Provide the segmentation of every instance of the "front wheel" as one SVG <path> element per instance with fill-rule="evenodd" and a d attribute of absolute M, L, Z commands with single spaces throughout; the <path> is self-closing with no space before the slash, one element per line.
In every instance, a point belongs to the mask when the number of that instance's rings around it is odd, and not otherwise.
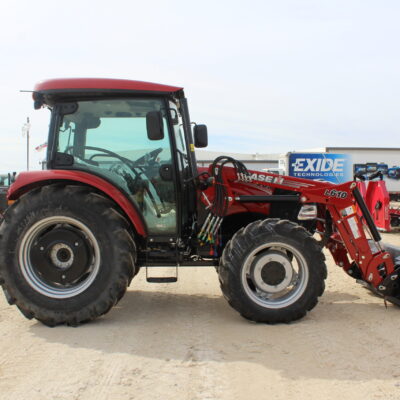
<path fill-rule="evenodd" d="M 8 209 L 0 229 L 0 275 L 4 292 L 10 304 L 15 304 L 27 318 L 35 318 L 50 326 L 61 324 L 75 325 L 95 318 L 105 313 L 122 297 L 134 274 L 135 245 L 127 229 L 129 224 L 118 212 L 111 201 L 87 187 L 67 185 L 50 185 L 29 192 Z"/>
<path fill-rule="evenodd" d="M 294 321 L 302 317 L 317 304 L 318 298 L 324 291 L 324 280 L 327 274 L 323 253 L 317 243 L 304 228 L 290 221 L 275 219 L 269 219 L 262 221 L 256 221 L 238 231 L 227 245 L 220 260 L 219 273 L 220 282 L 222 291 L 229 304 L 245 318 L 258 322 L 274 323 Z"/>

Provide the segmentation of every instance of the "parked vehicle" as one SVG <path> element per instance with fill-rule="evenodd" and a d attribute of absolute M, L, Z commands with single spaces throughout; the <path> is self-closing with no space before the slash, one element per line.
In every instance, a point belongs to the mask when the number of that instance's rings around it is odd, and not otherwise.
<path fill-rule="evenodd" d="M 367 172 L 367 168 L 366 164 L 354 164 L 354 175 L 365 175 Z"/>
<path fill-rule="evenodd" d="M 14 171 L 13 173 L 1 174 L 0 175 L 0 219 L 2 219 L 3 214 L 8 205 L 7 200 L 7 193 L 10 185 L 13 181 L 15 178 L 16 174 Z"/>
<path fill-rule="evenodd" d="M 394 166 L 388 169 L 388 178 L 399 180 L 400 178 L 400 167 L 396 166 Z"/>
<path fill-rule="evenodd" d="M 388 173 L 388 164 L 382 163 L 378 163 L 377 166 L 377 170 L 381 172 L 383 175 L 387 175 Z"/>

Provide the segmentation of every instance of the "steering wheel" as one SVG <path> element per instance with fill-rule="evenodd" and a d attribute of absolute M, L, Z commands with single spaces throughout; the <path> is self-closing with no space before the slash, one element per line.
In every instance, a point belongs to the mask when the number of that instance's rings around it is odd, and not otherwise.
<path fill-rule="evenodd" d="M 123 157 L 116 153 L 106 149 L 98 147 L 90 146 L 83 146 L 83 149 L 93 150 L 102 152 L 112 157 L 114 157 L 118 159 L 124 163 L 124 164 L 128 165 L 131 170 L 133 166 L 133 162 L 127 158 Z M 93 163 L 94 163 L 93 158 L 98 155 L 94 154 L 96 155 L 92 155 L 89 159 L 85 159 L 75 155 L 73 156 L 80 158 L 86 162 Z M 69 147 L 65 149 L 65 153 L 67 153 L 71 154 L 71 150 L 73 149 L 73 146 L 69 146 Z"/>
<path fill-rule="evenodd" d="M 83 148 L 85 149 L 99 151 L 104 153 L 112 157 L 114 157 L 118 159 L 128 166 L 132 169 L 133 165 L 133 162 L 127 158 L 124 157 L 112 151 L 102 148 L 91 146 L 84 146 Z M 91 161 L 95 155 L 93 155 L 88 159 Z"/>
<path fill-rule="evenodd" d="M 144 172 L 142 171 L 138 172 L 136 169 L 138 161 L 141 162 L 147 157 L 151 160 L 156 158 L 157 156 L 163 149 L 159 148 L 148 153 L 141 157 L 135 161 L 132 161 L 116 153 L 109 150 L 98 147 L 92 146 L 83 146 L 84 149 L 99 151 L 104 153 L 110 156 L 118 159 L 124 164 L 128 166 L 131 171 L 136 175 L 134 181 L 129 174 L 122 174 L 127 184 L 133 188 L 139 180 L 143 179 L 139 176 Z M 154 197 L 150 189 L 147 185 L 141 185 L 143 189 L 148 195 L 154 208 L 157 217 L 160 218 L 161 214 Z M 73 147 L 71 146 L 64 151 L 68 152 Z M 88 161 L 90 162 L 95 155 L 93 155 Z"/>

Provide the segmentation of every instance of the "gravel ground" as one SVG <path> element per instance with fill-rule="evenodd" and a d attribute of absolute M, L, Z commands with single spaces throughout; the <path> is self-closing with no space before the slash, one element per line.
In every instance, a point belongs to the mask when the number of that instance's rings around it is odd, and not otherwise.
<path fill-rule="evenodd" d="M 13 307 L 8 306 L 3 297 L 0 302 L 0 398 L 17 400 L 126 399 L 295 399 L 400 399 L 400 309 L 390 304 L 386 308 L 382 299 L 373 296 L 335 266 L 327 253 L 329 275 L 326 290 L 317 307 L 302 320 L 292 324 L 271 326 L 251 323 L 243 319 L 227 305 L 220 292 L 216 272 L 211 268 L 199 268 L 181 269 L 178 284 L 149 284 L 145 282 L 143 270 L 135 279 L 121 303 L 103 318 L 77 328 L 64 327 L 48 328 L 35 321 L 28 321 Z M 400 245 L 400 233 L 383 234 L 385 241 Z"/>

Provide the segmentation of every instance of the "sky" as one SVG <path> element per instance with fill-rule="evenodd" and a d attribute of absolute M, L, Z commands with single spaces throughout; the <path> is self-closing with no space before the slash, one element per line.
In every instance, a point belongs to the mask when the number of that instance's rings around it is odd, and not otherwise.
<path fill-rule="evenodd" d="M 48 110 L 34 111 L 30 92 L 21 94 L 20 90 L 31 90 L 37 81 L 59 77 L 105 77 L 149 81 L 185 87 L 192 121 L 208 125 L 209 150 L 224 152 L 256 153 L 276 153 L 327 146 L 345 146 L 400 147 L 400 2 L 396 0 L 328 0 L 199 1 L 71 0 L 64 2 L 41 0 L 0 0 L 0 102 L 1 172 L 26 170 L 26 139 L 22 135 L 21 129 L 28 116 L 31 122 L 30 139 L 31 169 L 40 169 L 39 161 L 45 157 L 45 152 L 36 152 L 35 147 L 46 141 L 49 116 Z"/>

